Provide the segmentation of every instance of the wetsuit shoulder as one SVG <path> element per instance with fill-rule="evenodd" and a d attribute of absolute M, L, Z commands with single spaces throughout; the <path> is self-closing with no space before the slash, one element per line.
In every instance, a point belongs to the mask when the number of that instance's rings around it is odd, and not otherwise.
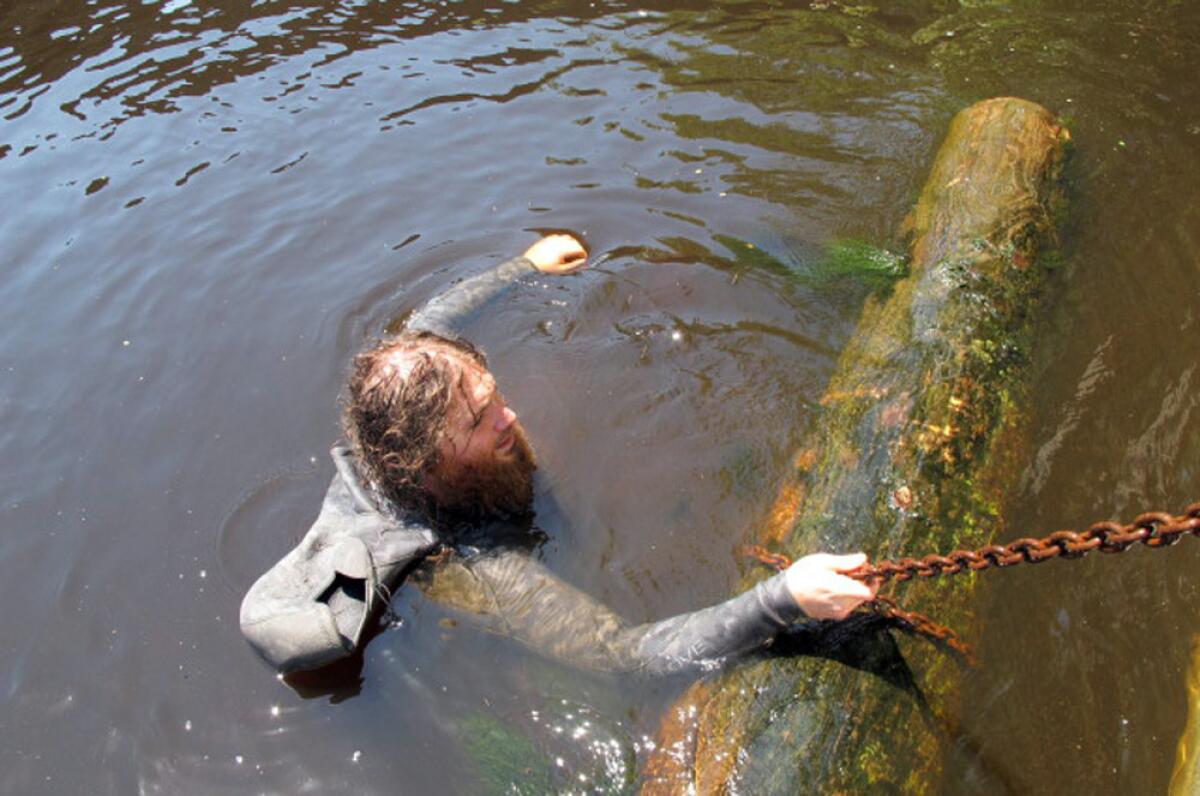
<path fill-rule="evenodd" d="M 298 544 L 254 583 L 241 603 L 240 629 L 257 652 L 280 672 L 319 668 L 352 653 L 363 639 L 369 617 L 387 598 L 404 570 L 437 546 L 433 529 L 415 518 L 397 517 L 380 510 L 354 472 L 347 450 L 336 447 L 332 452 L 337 468 L 316 520 Z"/>

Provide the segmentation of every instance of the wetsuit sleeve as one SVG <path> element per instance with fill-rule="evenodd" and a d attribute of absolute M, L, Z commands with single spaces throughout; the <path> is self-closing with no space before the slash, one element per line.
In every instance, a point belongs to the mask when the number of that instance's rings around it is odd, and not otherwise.
<path fill-rule="evenodd" d="M 489 630 L 512 637 L 540 653 L 583 668 L 613 672 L 640 671 L 656 674 L 716 667 L 728 659 L 762 648 L 784 629 L 806 617 L 788 591 L 782 573 L 717 606 L 642 625 L 633 625 L 583 592 L 561 581 L 541 564 L 522 553 L 505 551 L 464 559 L 453 559 L 427 567 L 418 581 L 428 596 L 439 602 L 480 616 Z"/>
<path fill-rule="evenodd" d="M 411 317 L 407 325 L 408 330 L 427 331 L 449 338 L 455 337 L 470 316 L 480 309 L 518 278 L 536 272 L 536 268 L 531 261 L 523 257 L 518 257 L 509 260 L 481 274 L 459 282 L 431 300 Z"/>

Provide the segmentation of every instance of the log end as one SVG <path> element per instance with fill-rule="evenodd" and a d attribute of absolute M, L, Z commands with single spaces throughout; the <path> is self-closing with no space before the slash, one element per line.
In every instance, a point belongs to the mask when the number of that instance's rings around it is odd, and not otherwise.
<path fill-rule="evenodd" d="M 1043 233 L 1053 226 L 1055 191 L 1047 189 L 1057 182 L 1064 146 L 1070 139 L 1069 131 L 1042 105 L 1012 96 L 983 100 L 962 111 L 954 118 L 911 219 L 914 271 L 962 254 L 945 248 L 946 242 L 969 243 L 984 241 L 995 246 L 1011 245 L 1023 236 Z"/>

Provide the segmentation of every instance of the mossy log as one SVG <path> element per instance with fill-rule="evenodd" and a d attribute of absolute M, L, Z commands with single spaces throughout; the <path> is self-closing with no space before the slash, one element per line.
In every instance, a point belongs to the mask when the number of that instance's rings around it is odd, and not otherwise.
<path fill-rule="evenodd" d="M 872 558 L 894 558 L 982 545 L 1003 538 L 1004 504 L 1025 458 L 1025 418 L 1034 322 L 1050 261 L 1038 256 L 1053 233 L 1060 203 L 1059 168 L 1068 134 L 1043 107 L 1021 99 L 1001 98 L 978 103 L 956 115 L 910 220 L 912 272 L 887 295 L 869 300 L 822 401 L 823 408 L 759 540 L 796 558 L 809 552 L 865 550 Z M 792 647 L 824 655 L 780 656 L 741 666 L 688 689 L 663 718 L 656 749 L 643 776 L 643 793 L 938 793 L 948 748 L 964 744 L 953 728 L 962 669 L 957 661 L 925 641 L 880 629 L 852 632 L 827 623 L 825 635 Z M 897 591 L 903 606 L 945 622 L 971 640 L 975 625 L 972 576 L 906 583 Z M 754 569 L 739 588 L 767 574 Z M 985 772 L 1006 780 L 1003 770 Z"/>
<path fill-rule="evenodd" d="M 1192 640 L 1192 654 L 1186 681 L 1188 697 L 1188 710 L 1186 726 L 1177 746 L 1176 761 L 1168 790 L 1169 796 L 1193 796 L 1200 791 L 1200 635 Z"/>

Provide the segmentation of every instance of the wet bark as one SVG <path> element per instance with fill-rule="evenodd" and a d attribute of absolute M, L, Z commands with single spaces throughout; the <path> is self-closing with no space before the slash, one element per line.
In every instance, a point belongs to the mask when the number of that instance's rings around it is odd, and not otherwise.
<path fill-rule="evenodd" d="M 823 409 L 758 540 L 796 557 L 812 552 L 866 550 L 874 559 L 975 547 L 1004 537 L 1004 503 L 1024 459 L 1026 380 L 1034 347 L 1032 328 L 1049 265 L 1037 255 L 1051 238 L 1060 204 L 1057 177 L 1067 134 L 1044 108 L 1023 100 L 1002 97 L 975 104 L 955 117 L 910 221 L 912 270 L 888 295 L 869 302 L 822 401 Z M 947 753 L 972 746 L 954 727 L 961 673 L 958 663 L 925 642 L 865 623 L 860 629 L 831 627 L 780 641 L 781 655 L 747 665 L 691 687 L 666 714 L 643 783 L 643 793 L 937 793 Z M 904 585 L 897 592 L 903 605 L 950 625 L 971 641 L 974 634 L 973 578 L 960 576 Z M 1019 790 L 1020 773 L 984 764 L 978 775 Z M 766 575 L 756 569 L 738 589 Z"/>
<path fill-rule="evenodd" d="M 1188 712 L 1186 726 L 1177 746 L 1176 761 L 1168 789 L 1169 796 L 1192 796 L 1200 791 L 1200 635 L 1193 639 L 1192 653 L 1186 681 L 1188 697 Z"/>

